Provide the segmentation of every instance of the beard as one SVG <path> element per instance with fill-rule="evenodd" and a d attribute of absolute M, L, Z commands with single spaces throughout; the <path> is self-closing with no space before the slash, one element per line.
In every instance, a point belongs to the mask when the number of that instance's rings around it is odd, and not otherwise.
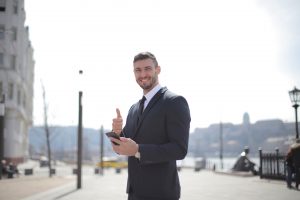
<path fill-rule="evenodd" d="M 149 82 L 143 83 L 139 83 L 138 81 L 139 86 L 144 90 L 149 91 L 153 88 L 155 87 L 158 82 L 158 77 L 159 76 L 155 75 L 154 76 L 150 78 L 150 82 L 148 83 Z"/>

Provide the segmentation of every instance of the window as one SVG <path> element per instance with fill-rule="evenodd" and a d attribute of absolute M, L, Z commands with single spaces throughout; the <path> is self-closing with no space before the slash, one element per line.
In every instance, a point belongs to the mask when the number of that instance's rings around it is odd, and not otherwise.
<path fill-rule="evenodd" d="M 24 108 L 26 108 L 26 95 L 24 93 L 23 98 L 23 99 L 22 103 Z"/>
<path fill-rule="evenodd" d="M 0 12 L 5 12 L 6 8 L 6 0 L 0 0 Z"/>
<path fill-rule="evenodd" d="M 16 70 L 16 57 L 17 56 L 13 55 L 11 57 L 10 65 L 11 69 Z"/>
<path fill-rule="evenodd" d="M 17 101 L 18 105 L 21 105 L 21 92 L 20 87 L 17 92 Z"/>
<path fill-rule="evenodd" d="M 0 53 L 0 66 L 3 66 L 4 62 L 4 54 L 2 53 Z"/>
<path fill-rule="evenodd" d="M 18 14 L 18 0 L 14 0 L 13 3 L 13 12 L 14 14 Z"/>
<path fill-rule="evenodd" d="M 17 39 L 17 29 L 18 28 L 15 27 L 11 28 L 11 39 L 12 41 L 16 41 Z"/>
<path fill-rule="evenodd" d="M 1 24 L 0 25 L 0 40 L 5 38 L 5 26 Z"/>
<path fill-rule="evenodd" d="M 3 92 L 3 84 L 0 80 L 0 100 L 2 98 Z"/>
<path fill-rule="evenodd" d="M 8 92 L 8 98 L 11 100 L 13 100 L 14 87 L 13 83 L 9 83 Z"/>

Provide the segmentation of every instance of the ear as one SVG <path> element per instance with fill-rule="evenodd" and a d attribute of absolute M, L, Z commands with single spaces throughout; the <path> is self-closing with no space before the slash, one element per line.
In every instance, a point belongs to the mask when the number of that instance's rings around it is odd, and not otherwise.
<path fill-rule="evenodd" d="M 160 74 L 161 70 L 161 67 L 158 65 L 156 68 L 156 73 L 159 74 Z"/>

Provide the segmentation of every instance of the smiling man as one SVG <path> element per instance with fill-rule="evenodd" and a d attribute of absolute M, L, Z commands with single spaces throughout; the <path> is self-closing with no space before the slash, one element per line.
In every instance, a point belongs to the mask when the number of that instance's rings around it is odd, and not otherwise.
<path fill-rule="evenodd" d="M 180 185 L 177 171 L 176 160 L 181 160 L 187 155 L 189 132 L 191 118 L 188 104 L 185 98 L 170 92 L 167 88 L 160 85 L 158 76 L 161 72 L 161 68 L 153 54 L 149 52 L 142 52 L 135 56 L 133 61 L 134 73 L 136 81 L 143 90 L 143 98 L 139 101 L 131 106 L 126 121 L 124 128 L 122 116 L 118 108 L 117 111 L 117 117 L 113 119 L 112 130 L 121 136 L 120 140 L 111 137 L 112 145 L 115 152 L 119 154 L 128 156 L 128 179 L 127 186 L 128 200 L 178 200 L 180 197 Z"/>

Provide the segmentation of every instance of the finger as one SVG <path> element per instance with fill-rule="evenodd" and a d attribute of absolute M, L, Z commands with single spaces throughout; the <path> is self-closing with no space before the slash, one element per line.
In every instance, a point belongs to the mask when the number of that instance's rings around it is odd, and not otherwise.
<path fill-rule="evenodd" d="M 117 118 L 122 118 L 119 108 L 116 108 Z"/>
<path fill-rule="evenodd" d="M 119 125 L 122 125 L 123 119 L 121 118 L 114 118 L 113 121 L 113 123 L 115 123 Z"/>
<path fill-rule="evenodd" d="M 119 154 L 119 145 L 116 145 L 112 143 L 112 147 L 115 153 Z"/>
<path fill-rule="evenodd" d="M 118 139 L 116 139 L 112 137 L 110 137 L 111 142 L 117 143 L 119 146 L 121 143 L 122 142 Z M 116 145 L 115 143 L 114 145 Z"/>
<path fill-rule="evenodd" d="M 114 125 L 113 123 L 112 128 L 113 132 L 114 132 L 120 135 L 122 131 L 122 126 L 120 125 Z"/>
<path fill-rule="evenodd" d="M 120 135 L 122 131 L 122 129 L 113 129 L 113 130 L 116 134 Z"/>
<path fill-rule="evenodd" d="M 120 137 L 120 140 L 123 142 L 128 142 L 129 140 L 129 139 L 124 137 Z"/>

